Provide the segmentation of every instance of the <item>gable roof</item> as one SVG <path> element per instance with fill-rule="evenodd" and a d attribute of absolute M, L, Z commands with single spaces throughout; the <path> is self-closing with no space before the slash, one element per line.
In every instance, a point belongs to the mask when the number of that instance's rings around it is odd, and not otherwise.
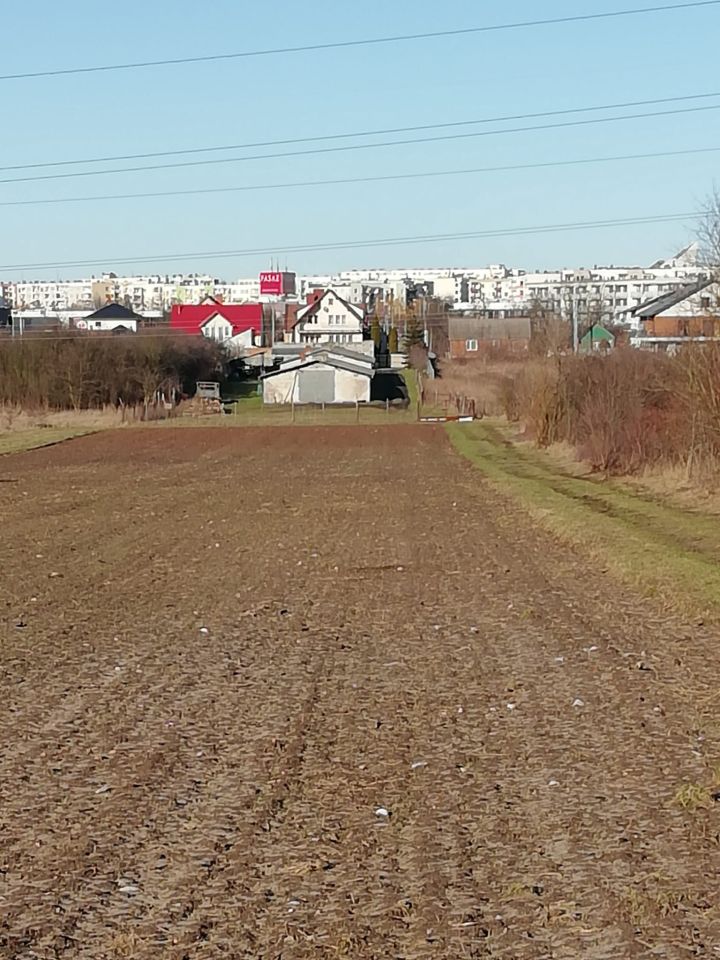
<path fill-rule="evenodd" d="M 235 304 L 226 304 L 214 301 L 205 303 L 185 305 L 173 305 L 171 312 L 170 325 L 171 329 L 195 335 L 200 334 L 203 326 L 214 316 L 221 316 L 230 323 L 233 329 L 233 335 L 249 330 L 260 333 L 262 329 L 263 307 L 261 303 Z"/>
<path fill-rule="evenodd" d="M 597 323 L 593 323 L 584 334 L 582 338 L 582 342 L 593 340 L 615 341 L 615 336 L 601 324 Z"/>
<path fill-rule="evenodd" d="M 298 312 L 296 318 L 295 325 L 304 322 L 319 312 L 320 306 L 327 296 L 331 295 L 348 309 L 355 316 L 358 321 L 362 321 L 364 317 L 362 310 L 344 299 L 331 288 L 327 288 L 319 298 L 305 308 L 301 308 Z"/>
<path fill-rule="evenodd" d="M 144 318 L 124 306 L 116 302 L 112 302 L 103 307 L 86 317 L 86 320 L 140 320 Z"/>
<path fill-rule="evenodd" d="M 261 379 L 319 364 L 322 364 L 373 378 L 375 370 L 373 362 L 369 357 L 349 351 L 341 351 L 333 349 L 319 348 L 311 351 L 303 357 L 299 357 L 283 363 L 277 371 L 270 371 L 262 375 Z"/>
<path fill-rule="evenodd" d="M 633 316 L 644 319 L 653 318 L 695 295 L 710 285 L 713 281 L 706 277 L 702 277 L 697 280 L 680 288 L 645 302 L 632 311 Z"/>
<path fill-rule="evenodd" d="M 373 359 L 367 354 L 360 351 L 354 351 L 346 347 L 329 343 L 319 345 L 308 351 L 307 356 L 315 356 L 319 354 L 330 354 L 372 366 L 374 365 Z"/>

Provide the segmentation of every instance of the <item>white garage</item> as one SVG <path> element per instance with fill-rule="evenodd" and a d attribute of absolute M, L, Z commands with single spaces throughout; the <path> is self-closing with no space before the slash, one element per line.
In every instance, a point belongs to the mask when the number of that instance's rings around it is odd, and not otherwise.
<path fill-rule="evenodd" d="M 340 348 L 319 348 L 309 352 L 303 357 L 286 362 L 276 371 L 269 372 L 262 377 L 264 404 L 338 404 L 370 401 L 372 379 L 375 371 L 371 357 Z"/>

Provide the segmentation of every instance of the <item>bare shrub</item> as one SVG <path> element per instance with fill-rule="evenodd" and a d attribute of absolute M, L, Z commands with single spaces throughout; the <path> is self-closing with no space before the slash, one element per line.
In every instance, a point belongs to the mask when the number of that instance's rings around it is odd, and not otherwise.
<path fill-rule="evenodd" d="M 684 422 L 688 434 L 686 460 L 688 476 L 715 472 L 720 458 L 720 344 L 716 343 L 692 344 L 680 353 L 676 361 L 680 373 L 679 382 L 679 397 L 682 405 Z"/>
<path fill-rule="evenodd" d="M 681 360 L 624 348 L 605 356 L 559 357 L 524 365 L 505 392 L 507 418 L 522 421 L 528 433 L 540 447 L 567 441 L 594 469 L 607 473 L 627 474 L 659 462 L 677 463 L 687 456 L 689 440 L 689 404 L 682 399 L 688 388 L 688 377 Z M 720 375 L 720 353 L 717 374 Z"/>
<path fill-rule="evenodd" d="M 499 416 L 506 412 L 507 405 L 505 396 L 507 391 L 512 391 L 517 369 L 523 361 L 505 356 L 502 360 L 485 357 L 481 360 L 469 359 L 446 360 L 441 363 L 438 378 L 425 384 L 424 398 L 426 404 L 434 408 L 445 409 L 450 413 L 462 413 L 471 409 L 479 416 Z"/>
<path fill-rule="evenodd" d="M 129 407 L 143 404 L 146 410 L 159 394 L 190 393 L 196 380 L 209 379 L 216 375 L 222 359 L 218 345 L 204 338 L 176 337 L 167 335 L 126 337 L 79 334 L 47 339 L 40 335 L 0 341 L 0 406 L 7 408 L 66 410 L 83 410 L 123 404 Z"/>

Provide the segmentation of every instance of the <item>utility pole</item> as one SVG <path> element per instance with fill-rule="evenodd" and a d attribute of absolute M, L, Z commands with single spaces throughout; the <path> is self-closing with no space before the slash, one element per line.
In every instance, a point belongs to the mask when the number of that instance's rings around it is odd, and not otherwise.
<path fill-rule="evenodd" d="M 572 315 L 572 327 L 573 349 L 573 353 L 576 354 L 579 352 L 579 341 L 578 318 L 577 291 L 577 286 L 573 284 Z"/>

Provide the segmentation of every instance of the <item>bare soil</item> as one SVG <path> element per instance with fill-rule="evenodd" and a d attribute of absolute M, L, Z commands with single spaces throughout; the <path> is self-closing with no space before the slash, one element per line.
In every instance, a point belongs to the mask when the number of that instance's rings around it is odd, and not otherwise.
<path fill-rule="evenodd" d="M 3 553 L 0 683 L 0 956 L 11 958 L 113 958 L 180 960 L 280 958 L 475 958 L 605 960 L 720 956 L 720 810 L 717 634 L 702 626 L 669 619 L 537 528 L 453 452 L 441 427 L 152 430 L 115 431 L 0 459 L 0 525 Z"/>

